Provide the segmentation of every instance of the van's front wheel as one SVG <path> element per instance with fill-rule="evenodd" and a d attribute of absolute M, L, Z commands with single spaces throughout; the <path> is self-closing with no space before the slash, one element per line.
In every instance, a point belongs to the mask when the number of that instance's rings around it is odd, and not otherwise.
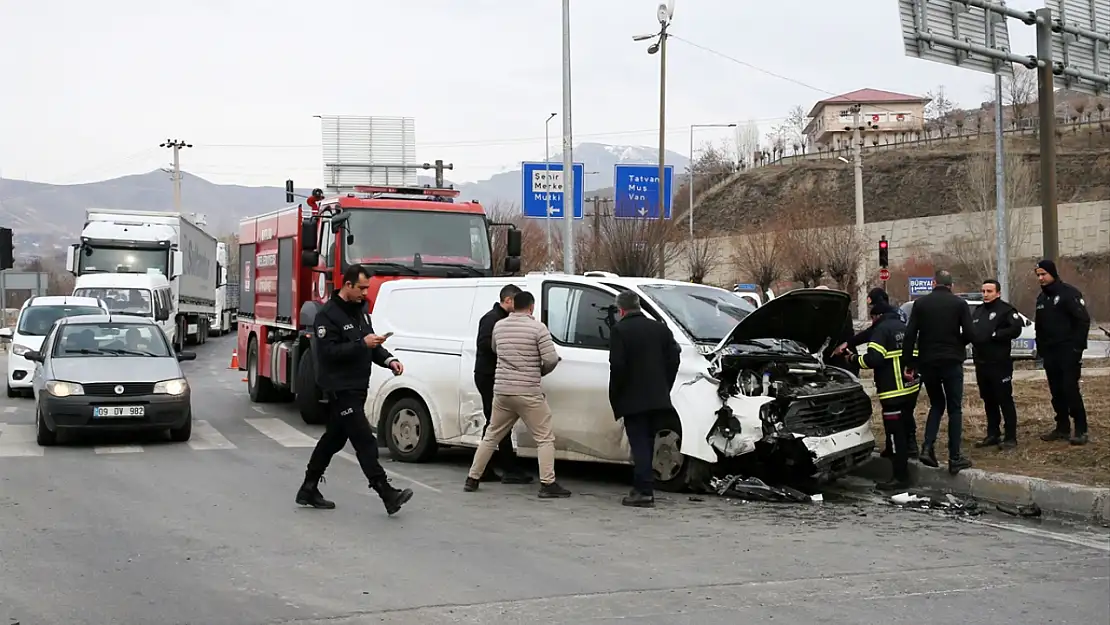
<path fill-rule="evenodd" d="M 684 455 L 680 452 L 682 437 L 681 425 L 677 417 L 671 416 L 661 422 L 656 433 L 653 457 L 653 470 L 656 488 L 665 492 L 683 492 L 689 490 L 699 491 L 708 486 L 711 470 L 708 464 L 696 458 Z"/>
<path fill-rule="evenodd" d="M 383 426 L 379 434 L 384 438 L 393 459 L 404 462 L 424 462 L 430 460 L 437 451 L 434 428 L 426 406 L 419 399 L 412 397 L 405 397 L 391 404 L 382 422 Z"/>

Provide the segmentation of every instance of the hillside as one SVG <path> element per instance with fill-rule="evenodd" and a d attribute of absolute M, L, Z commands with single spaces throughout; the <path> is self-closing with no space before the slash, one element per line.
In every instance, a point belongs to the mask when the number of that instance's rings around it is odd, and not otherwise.
<path fill-rule="evenodd" d="M 832 210 L 848 221 L 855 219 L 853 167 L 832 157 L 781 166 L 769 166 L 735 174 L 733 181 L 700 199 L 695 210 L 695 224 L 700 236 L 738 232 L 767 221 L 799 202 Z M 865 218 L 868 222 L 954 213 L 961 210 L 957 197 L 966 180 L 964 167 L 970 156 L 993 153 L 993 137 L 982 136 L 934 147 L 883 150 L 863 156 L 863 174 Z M 1077 137 L 1066 134 L 1057 142 L 1057 178 L 1059 203 L 1110 199 L 1110 134 L 1101 134 L 1096 130 L 1092 133 L 1081 132 Z M 1006 151 L 1028 160 L 1039 178 L 1039 144 L 1034 136 L 1007 139 Z M 1040 193 L 1038 183 L 1033 193 Z"/>

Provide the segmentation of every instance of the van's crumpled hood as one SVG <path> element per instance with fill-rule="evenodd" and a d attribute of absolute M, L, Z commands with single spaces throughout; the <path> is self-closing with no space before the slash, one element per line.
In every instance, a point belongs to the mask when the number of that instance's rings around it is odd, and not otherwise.
<path fill-rule="evenodd" d="M 843 331 L 852 300 L 846 292 L 828 289 L 796 289 L 768 301 L 740 321 L 728 335 L 712 351 L 717 352 L 729 345 L 756 339 L 783 339 L 795 341 L 803 345 L 812 353 L 818 353 L 828 340 L 836 341 Z"/>

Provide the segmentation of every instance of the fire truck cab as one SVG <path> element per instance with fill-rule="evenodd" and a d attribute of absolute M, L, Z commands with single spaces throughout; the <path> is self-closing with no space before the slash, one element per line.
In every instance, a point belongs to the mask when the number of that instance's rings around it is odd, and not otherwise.
<path fill-rule="evenodd" d="M 238 324 L 239 369 L 247 372 L 248 394 L 254 403 L 295 400 L 304 422 L 317 425 L 326 421 L 326 401 L 316 381 L 313 322 L 318 309 L 342 283 L 342 273 L 352 264 L 361 264 L 371 272 L 371 285 L 366 299 L 369 313 L 382 282 L 401 279 L 493 276 L 491 226 L 508 226 L 504 271 L 510 274 L 520 271 L 521 233 L 511 224 L 491 224 L 479 202 L 457 202 L 458 190 L 426 187 L 355 187 L 355 191 L 328 196 L 316 189 L 306 202 L 241 220 L 239 233 L 241 290 Z"/>

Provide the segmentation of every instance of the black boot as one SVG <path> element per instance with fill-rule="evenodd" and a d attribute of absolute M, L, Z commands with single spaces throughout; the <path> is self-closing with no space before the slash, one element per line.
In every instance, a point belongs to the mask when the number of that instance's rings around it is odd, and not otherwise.
<path fill-rule="evenodd" d="M 538 494 L 538 498 L 565 498 L 571 496 L 571 492 L 555 482 L 548 484 L 541 484 Z"/>
<path fill-rule="evenodd" d="M 984 448 L 998 446 L 1002 443 L 999 436 L 989 435 L 980 441 L 974 444 L 974 448 Z"/>
<path fill-rule="evenodd" d="M 378 482 L 371 484 L 371 488 L 377 492 L 383 503 L 388 514 L 392 515 L 399 511 L 404 504 L 408 502 L 412 498 L 414 493 L 411 489 L 397 489 L 392 486 L 388 478 L 381 478 Z"/>
<path fill-rule="evenodd" d="M 1084 433 L 1077 433 L 1070 438 L 1070 444 L 1074 446 L 1079 446 L 1086 445 L 1089 441 L 1089 437 L 1087 433 L 1083 432 Z"/>
<path fill-rule="evenodd" d="M 1041 440 L 1046 442 L 1063 441 L 1067 440 L 1071 437 L 1070 431 L 1062 431 L 1058 429 L 1054 429 L 1040 436 Z"/>
<path fill-rule="evenodd" d="M 999 446 L 1003 450 L 1011 450 L 1017 448 L 1017 442 L 1016 437 L 1006 437 Z"/>
<path fill-rule="evenodd" d="M 299 505 L 310 506 L 319 509 L 335 509 L 335 503 L 324 498 L 318 487 L 318 482 L 325 482 L 322 476 L 317 479 L 306 476 L 305 480 L 297 492 L 295 501 Z"/>
<path fill-rule="evenodd" d="M 876 489 L 883 492 L 907 492 L 912 486 L 911 480 L 908 478 L 899 479 L 895 477 L 890 480 L 885 482 L 876 483 Z"/>
<path fill-rule="evenodd" d="M 962 455 L 949 459 L 948 470 L 951 475 L 956 475 L 961 471 L 970 468 L 974 465 L 971 460 L 965 456 Z"/>
<path fill-rule="evenodd" d="M 939 467 L 939 462 L 936 457 L 933 445 L 925 445 L 920 452 L 919 461 L 922 465 L 934 468 Z"/>
<path fill-rule="evenodd" d="M 634 490 L 622 499 L 622 505 L 630 507 L 654 507 L 654 499 L 653 495 L 639 492 L 639 491 Z"/>

